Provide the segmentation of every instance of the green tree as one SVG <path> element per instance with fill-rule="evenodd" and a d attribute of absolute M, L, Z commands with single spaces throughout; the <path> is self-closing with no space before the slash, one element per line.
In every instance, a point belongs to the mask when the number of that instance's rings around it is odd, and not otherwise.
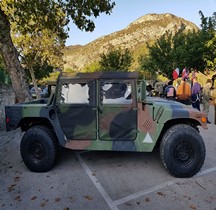
<path fill-rule="evenodd" d="M 60 40 L 58 36 L 50 30 L 44 29 L 39 32 L 30 33 L 23 35 L 18 35 L 17 36 L 18 32 L 14 26 L 12 37 L 15 45 L 19 53 L 21 63 L 27 73 L 27 77 L 28 81 L 32 82 L 36 91 L 37 98 L 41 98 L 40 97 L 37 86 L 37 81 L 43 78 L 48 76 L 52 72 L 54 68 L 63 67 L 63 62 L 61 50 L 63 49 L 64 41 Z"/>
<path fill-rule="evenodd" d="M 207 40 L 205 44 L 206 50 L 203 56 L 204 61 L 205 61 L 208 68 L 210 68 L 215 69 L 216 67 L 216 12 L 214 12 L 212 17 L 205 17 L 201 11 L 199 13 L 201 17 L 202 36 Z"/>
<path fill-rule="evenodd" d="M 165 76 L 169 77 L 170 73 L 170 70 L 173 69 L 174 64 L 174 60 L 172 56 L 172 34 L 168 33 L 164 34 L 166 35 L 161 36 L 161 38 L 156 41 L 152 46 L 148 45 L 147 44 L 148 51 L 149 49 L 149 54 L 146 56 L 141 55 L 139 58 L 140 70 L 145 70 L 149 72 L 153 75 L 156 75 L 156 73 L 159 73 Z"/>
<path fill-rule="evenodd" d="M 147 55 L 148 56 L 140 55 L 138 58 L 138 60 L 139 66 L 137 70 L 138 70 L 140 79 L 144 78 L 147 79 L 156 79 L 156 75 L 157 71 L 155 70 L 155 66 L 151 58 Z"/>
<path fill-rule="evenodd" d="M 190 31 L 184 34 L 184 28 L 182 28 L 174 35 L 167 33 L 161 37 L 152 45 L 147 45 L 149 52 L 150 53 L 146 56 L 139 57 L 140 69 L 149 71 L 153 73 L 157 72 L 171 79 L 172 79 L 172 73 L 175 68 L 183 69 L 185 67 L 188 69 L 195 68 L 201 72 L 204 72 L 207 65 L 213 61 L 215 57 L 214 44 L 207 45 L 211 39 L 213 41 L 209 43 L 214 43 L 213 37 L 215 33 L 215 23 L 213 18 L 205 18 L 203 15 L 201 18 L 202 25 L 201 23 L 202 29 L 198 31 Z"/>
<path fill-rule="evenodd" d="M 199 11 L 199 14 L 201 18 L 201 24 L 200 24 L 202 31 L 207 32 L 213 32 L 214 34 L 216 27 L 216 12 L 213 13 L 212 17 L 205 17 L 202 11 Z"/>
<path fill-rule="evenodd" d="M 175 35 L 173 38 L 173 49 L 172 49 L 174 64 L 175 62 L 175 67 L 180 67 L 178 68 L 182 69 L 186 66 L 189 70 L 191 68 L 195 68 L 201 72 L 205 72 L 204 71 L 206 64 L 203 59 L 203 56 L 207 49 L 205 45 L 206 41 L 206 39 L 202 36 L 201 31 L 195 32 L 197 31 L 191 31 L 186 34 L 183 33 Z"/>
<path fill-rule="evenodd" d="M 207 49 L 212 53 L 206 54 L 204 55 L 204 59 L 206 62 L 208 67 L 211 68 L 215 70 L 216 68 L 216 33 L 213 38 L 210 40 L 209 41 L 206 46 L 207 46 Z"/>
<path fill-rule="evenodd" d="M 81 71 L 84 72 L 95 72 L 100 71 L 100 66 L 99 62 L 95 62 L 90 64 L 85 66 Z"/>
<path fill-rule="evenodd" d="M 45 0 L 41 1 L 35 0 L 2 0 L 0 3 L 0 51 L 11 79 L 13 88 L 15 90 L 16 100 L 19 102 L 24 101 L 29 99 L 28 89 L 25 72 L 19 60 L 19 54 L 13 43 L 10 35 L 11 29 L 11 23 L 15 23 L 18 27 L 19 33 L 24 34 L 38 32 L 45 28 L 57 34 L 63 40 L 67 38 L 67 25 L 71 19 L 75 25 L 76 24 L 79 29 L 89 31 L 94 30 L 95 26 L 93 21 L 90 17 L 98 17 L 102 13 L 110 14 L 115 4 L 108 0 L 91 0 L 86 1 L 80 0 Z M 14 10 L 14 13 L 9 13 L 9 11 Z"/>
<path fill-rule="evenodd" d="M 126 49 L 122 51 L 119 49 L 115 50 L 112 50 L 105 54 L 104 53 L 100 55 L 100 59 L 101 58 L 99 62 L 100 66 L 100 69 L 104 71 L 128 71 L 131 65 L 132 61 L 132 56 L 129 50 L 127 49 Z"/>

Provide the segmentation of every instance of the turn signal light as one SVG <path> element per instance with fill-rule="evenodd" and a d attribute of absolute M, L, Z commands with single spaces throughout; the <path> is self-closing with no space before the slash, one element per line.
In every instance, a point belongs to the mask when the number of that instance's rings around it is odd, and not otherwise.
<path fill-rule="evenodd" d="M 207 121 L 206 117 L 202 117 L 201 120 L 203 123 L 206 123 Z"/>

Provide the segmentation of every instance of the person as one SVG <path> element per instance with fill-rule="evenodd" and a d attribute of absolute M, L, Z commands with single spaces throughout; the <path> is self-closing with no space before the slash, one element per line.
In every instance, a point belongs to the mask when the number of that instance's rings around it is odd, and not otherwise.
<path fill-rule="evenodd" d="M 147 84 L 149 85 L 146 85 L 146 96 L 153 96 L 152 91 L 154 89 L 151 84 Z"/>
<path fill-rule="evenodd" d="M 191 101 L 192 107 L 198 109 L 200 112 L 200 98 L 201 90 L 201 86 L 198 82 L 196 75 L 193 79 L 193 84 L 191 92 Z"/>
<path fill-rule="evenodd" d="M 207 81 L 205 85 L 203 86 L 202 93 L 203 110 L 203 113 L 204 111 L 207 117 L 207 123 L 211 123 L 208 119 L 209 107 L 209 103 L 211 95 L 210 94 L 210 90 L 212 83 L 211 79 L 207 79 Z"/>
<path fill-rule="evenodd" d="M 176 90 L 174 86 L 173 87 L 173 82 L 171 79 L 169 82 L 168 80 L 167 86 L 166 86 L 163 94 L 164 96 L 164 98 L 171 100 L 175 100 L 176 98 Z"/>
<path fill-rule="evenodd" d="M 177 99 L 180 103 L 182 103 L 186 105 L 189 105 L 190 104 L 191 90 L 190 85 L 187 83 L 186 78 L 183 77 L 180 84 L 177 89 L 176 93 Z"/>
<path fill-rule="evenodd" d="M 30 92 L 32 99 L 36 99 L 36 94 L 35 87 L 33 85 L 30 90 Z"/>
<path fill-rule="evenodd" d="M 48 85 L 46 83 L 45 87 L 41 93 L 41 97 L 43 98 L 47 98 L 48 96 Z"/>
<path fill-rule="evenodd" d="M 168 85 L 168 82 L 171 80 L 167 80 L 163 86 L 163 92 L 162 96 L 165 97 L 165 90 Z"/>
<path fill-rule="evenodd" d="M 214 122 L 216 125 L 216 87 L 214 87 L 214 89 L 212 91 L 212 97 L 214 108 Z"/>
<path fill-rule="evenodd" d="M 193 82 L 195 77 L 198 77 L 196 76 L 197 72 L 196 66 L 193 70 L 193 68 L 191 68 L 191 88 L 193 86 Z"/>

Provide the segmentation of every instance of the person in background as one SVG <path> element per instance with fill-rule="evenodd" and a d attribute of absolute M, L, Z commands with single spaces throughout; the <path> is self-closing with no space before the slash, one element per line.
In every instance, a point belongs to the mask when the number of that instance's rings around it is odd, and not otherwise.
<path fill-rule="evenodd" d="M 42 98 L 47 98 L 48 96 L 48 85 L 46 83 L 45 87 L 42 92 L 41 95 Z"/>
<path fill-rule="evenodd" d="M 212 87 L 214 87 L 214 89 L 212 91 L 212 99 L 214 107 L 214 122 L 216 126 L 216 85 L 215 87 L 214 83 L 216 76 L 216 75 L 215 73 L 212 77 Z"/>
<path fill-rule="evenodd" d="M 191 88 L 193 86 L 193 82 L 195 77 L 197 77 L 196 74 L 197 74 L 197 70 L 198 69 L 194 68 L 195 69 L 191 68 Z"/>
<path fill-rule="evenodd" d="M 165 97 L 165 90 L 168 85 L 168 84 L 170 80 L 167 80 L 163 86 L 163 97 Z"/>
<path fill-rule="evenodd" d="M 200 99 L 201 89 L 201 85 L 198 83 L 196 75 L 193 79 L 193 84 L 192 88 L 191 101 L 192 107 L 198 109 L 200 112 Z"/>
<path fill-rule="evenodd" d="M 165 88 L 163 95 L 164 95 L 164 98 L 171 100 L 175 100 L 176 98 L 176 90 L 174 86 L 173 87 L 173 82 L 174 81 L 170 80 Z"/>
<path fill-rule="evenodd" d="M 190 103 L 191 92 L 191 88 L 187 81 L 186 82 L 186 78 L 183 77 L 181 82 L 177 89 L 176 93 L 177 99 L 180 103 L 182 103 L 186 105 L 189 105 Z"/>
<path fill-rule="evenodd" d="M 154 89 L 151 84 L 147 84 L 149 85 L 146 85 L 146 95 L 149 96 L 153 96 L 152 91 Z"/>
<path fill-rule="evenodd" d="M 207 79 L 207 81 L 205 85 L 203 87 L 202 92 L 203 100 L 202 98 L 203 106 L 203 112 L 205 112 L 207 117 L 207 123 L 211 123 L 208 119 L 209 107 L 209 103 L 211 95 L 210 94 L 210 89 L 212 85 L 212 83 L 211 79 Z"/>
<path fill-rule="evenodd" d="M 214 108 L 214 123 L 216 126 L 216 88 L 215 86 L 212 92 L 212 97 Z"/>

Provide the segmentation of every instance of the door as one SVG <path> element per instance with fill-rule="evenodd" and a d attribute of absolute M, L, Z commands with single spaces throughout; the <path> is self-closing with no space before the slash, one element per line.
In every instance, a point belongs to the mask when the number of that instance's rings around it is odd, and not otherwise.
<path fill-rule="evenodd" d="M 137 109 L 136 94 L 135 81 L 133 80 L 100 80 L 99 83 L 99 97 L 100 95 L 99 106 L 99 139 L 102 140 L 109 140 L 113 141 L 114 140 L 132 141 L 136 139 L 137 133 Z"/>
<path fill-rule="evenodd" d="M 95 81 L 93 80 L 86 81 L 78 80 L 73 80 L 69 81 L 62 81 L 61 86 L 61 90 L 57 100 L 58 101 L 57 105 L 58 109 L 58 117 L 62 128 L 64 133 L 68 140 L 94 140 L 97 138 L 96 121 L 96 112 Z"/>

